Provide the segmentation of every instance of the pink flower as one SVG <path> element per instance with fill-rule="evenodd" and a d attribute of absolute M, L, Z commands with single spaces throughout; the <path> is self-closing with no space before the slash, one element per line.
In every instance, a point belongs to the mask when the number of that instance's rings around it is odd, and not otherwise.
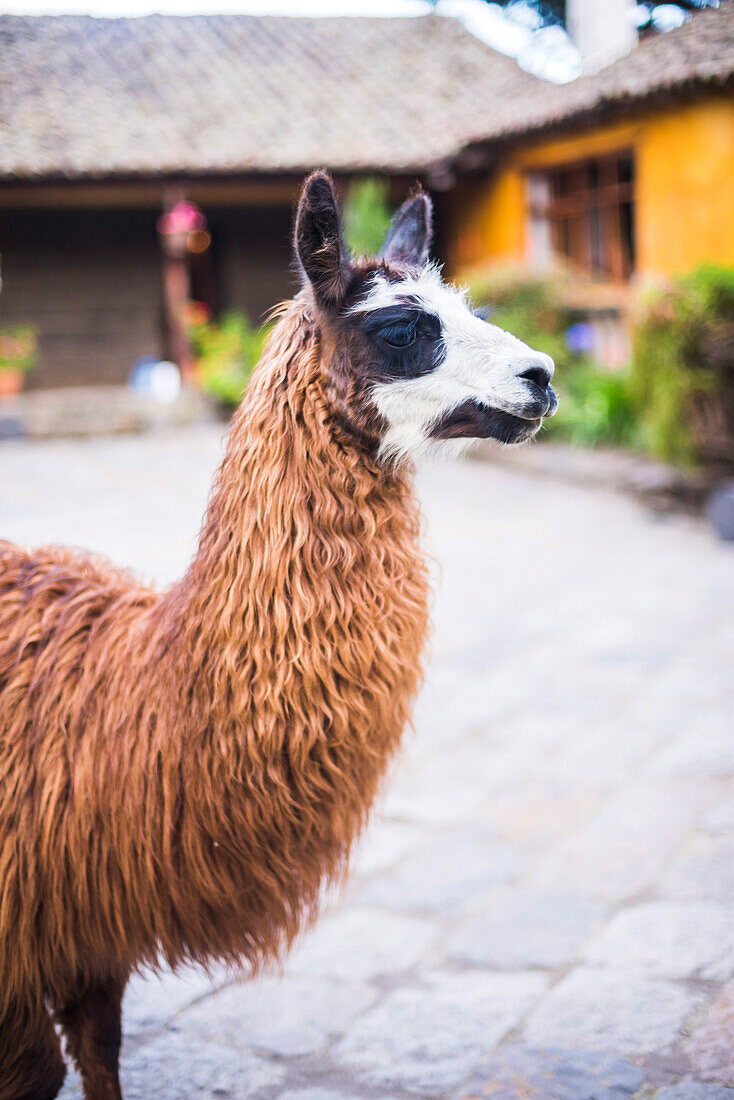
<path fill-rule="evenodd" d="M 206 228 L 206 219 L 201 210 L 193 202 L 183 200 L 178 202 L 166 213 L 159 218 L 157 224 L 160 234 L 188 233 L 194 230 Z"/>

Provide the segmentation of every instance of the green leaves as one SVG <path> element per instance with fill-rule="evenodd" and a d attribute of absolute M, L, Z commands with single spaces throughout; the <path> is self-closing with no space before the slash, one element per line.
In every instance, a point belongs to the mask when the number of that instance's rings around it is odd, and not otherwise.
<path fill-rule="evenodd" d="M 705 263 L 667 289 L 654 291 L 647 296 L 634 329 L 631 383 L 633 397 L 639 409 L 646 446 L 656 456 L 683 466 L 691 466 L 711 458 L 720 459 L 734 456 L 734 423 L 727 422 L 727 412 L 734 396 L 734 268 Z"/>
<path fill-rule="evenodd" d="M 239 403 L 253 369 L 259 360 L 270 326 L 255 327 L 245 314 L 235 310 L 224 312 L 219 321 L 205 320 L 191 326 L 190 334 L 197 361 L 197 370 L 199 382 L 203 390 L 224 406 L 233 407 Z"/>
<path fill-rule="evenodd" d="M 349 189 L 344 205 L 343 220 L 343 231 L 345 240 L 351 252 L 356 256 L 373 256 L 378 254 L 382 246 L 391 223 L 392 211 L 387 199 L 388 184 L 386 180 L 372 177 L 354 181 Z"/>

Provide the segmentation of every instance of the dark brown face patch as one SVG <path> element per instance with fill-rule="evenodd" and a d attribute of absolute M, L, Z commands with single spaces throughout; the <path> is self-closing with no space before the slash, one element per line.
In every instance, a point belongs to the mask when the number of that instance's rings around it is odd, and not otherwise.
<path fill-rule="evenodd" d="M 440 321 L 436 316 L 421 309 L 417 302 L 407 297 L 393 305 L 354 316 L 349 319 L 371 351 L 370 374 L 374 382 L 387 382 L 418 378 L 436 369 L 446 356 Z"/>
<path fill-rule="evenodd" d="M 524 419 L 473 400 L 467 400 L 442 417 L 430 432 L 430 438 L 437 440 L 462 439 L 495 439 L 502 443 L 518 443 L 532 436 L 538 428 L 541 419 L 532 420 Z"/>
<path fill-rule="evenodd" d="M 319 319 L 335 419 L 341 429 L 359 440 L 371 450 L 378 449 L 387 426 L 373 404 L 371 393 L 374 385 L 419 378 L 437 368 L 446 356 L 439 318 L 422 309 L 417 301 L 408 295 L 387 307 L 359 312 L 359 304 L 365 297 L 376 274 L 389 282 L 400 282 L 405 273 L 384 263 L 362 264 L 353 270 L 343 309 L 339 311 L 323 311 Z"/>

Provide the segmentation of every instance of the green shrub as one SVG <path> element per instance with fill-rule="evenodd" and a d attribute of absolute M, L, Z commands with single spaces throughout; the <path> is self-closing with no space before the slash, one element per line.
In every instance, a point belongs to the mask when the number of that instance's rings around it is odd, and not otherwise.
<path fill-rule="evenodd" d="M 195 320 L 189 330 L 193 348 L 197 359 L 197 372 L 201 388 L 224 406 L 233 407 L 239 403 L 253 369 L 261 356 L 264 344 L 270 329 L 266 326 L 259 328 L 253 325 L 245 314 L 234 310 L 223 313 L 219 321 L 207 319 Z"/>
<path fill-rule="evenodd" d="M 37 340 L 35 330 L 29 325 L 18 325 L 4 329 L 0 329 L 0 371 L 14 370 L 26 373 L 33 369 L 37 360 Z"/>
<path fill-rule="evenodd" d="M 569 329 L 583 320 L 582 314 L 566 304 L 564 294 L 568 282 L 561 271 L 542 276 L 519 269 L 481 271 L 471 282 L 470 290 L 474 300 L 488 307 L 490 320 L 513 334 L 533 348 L 548 354 L 554 359 L 556 370 L 553 383 L 559 395 L 559 409 L 555 416 L 545 422 L 545 435 L 566 440 L 578 445 L 633 444 L 639 439 L 638 423 L 627 372 L 612 371 L 596 366 L 587 354 L 573 350 L 567 341 Z"/>
<path fill-rule="evenodd" d="M 387 199 L 388 185 L 386 180 L 373 177 L 353 181 L 349 189 L 344 206 L 344 217 L 343 221 L 345 241 L 352 253 L 358 256 L 369 256 L 377 254 L 381 248 L 390 225 L 392 215 L 392 211 Z"/>
<path fill-rule="evenodd" d="M 724 436 L 729 432 L 730 452 L 734 456 L 734 422 L 725 423 L 724 409 L 731 409 L 734 396 L 734 269 L 705 263 L 667 289 L 651 291 L 643 302 L 633 333 L 632 392 L 640 413 L 647 448 L 658 457 L 689 467 L 711 457 L 712 446 L 703 427 L 700 413 L 707 407 L 718 406 L 720 428 Z"/>
<path fill-rule="evenodd" d="M 587 360 L 582 360 L 571 367 L 559 383 L 560 394 L 558 411 L 552 419 L 545 422 L 547 431 L 552 437 L 565 439 L 577 445 L 592 446 L 609 444 L 633 446 L 639 443 L 640 437 L 637 413 L 631 393 L 629 374 L 625 371 L 612 371 L 597 367 Z"/>

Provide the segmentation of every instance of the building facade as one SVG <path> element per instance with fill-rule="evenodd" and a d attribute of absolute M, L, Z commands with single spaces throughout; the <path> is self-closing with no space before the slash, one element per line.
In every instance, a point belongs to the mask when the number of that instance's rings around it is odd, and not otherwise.
<path fill-rule="evenodd" d="M 206 248 L 185 253 L 188 293 L 213 311 L 238 307 L 255 320 L 295 288 L 289 241 L 293 202 L 303 175 L 316 165 L 330 167 L 342 189 L 362 175 L 387 177 L 395 203 L 419 180 L 436 200 L 437 252 L 450 274 L 465 279 L 477 266 L 513 264 L 541 271 L 560 262 L 574 275 L 580 302 L 610 334 L 604 356 L 620 363 L 628 351 L 618 332 L 634 287 L 645 281 L 671 278 L 705 261 L 734 265 L 734 0 L 674 31 L 644 40 L 620 59 L 563 86 L 534 78 L 447 18 L 381 19 L 287 19 L 234 16 L 101 20 L 84 17 L 0 17 L 6 80 L 0 82 L 0 251 L 2 262 L 0 328 L 29 323 L 39 335 L 39 365 L 30 378 L 30 386 L 123 382 L 138 357 L 176 355 L 166 292 L 166 256 L 158 230 L 161 213 L 182 198 L 197 203 L 207 220 Z"/>

